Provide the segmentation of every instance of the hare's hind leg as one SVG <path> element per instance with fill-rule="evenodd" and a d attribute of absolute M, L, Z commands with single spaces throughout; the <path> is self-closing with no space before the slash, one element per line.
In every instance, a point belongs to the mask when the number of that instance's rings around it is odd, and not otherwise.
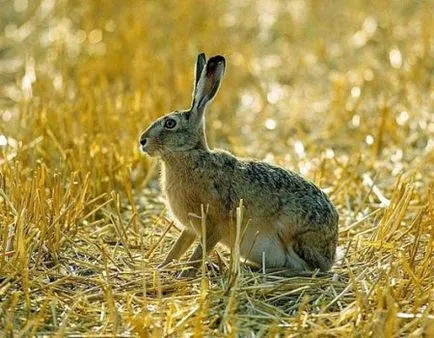
<path fill-rule="evenodd" d="M 307 263 L 295 252 L 292 246 L 288 247 L 290 248 L 286 248 L 287 253 L 286 258 L 285 267 L 296 272 L 309 271 L 309 267 Z"/>
<path fill-rule="evenodd" d="M 253 262 L 250 264 L 253 269 L 262 270 L 268 273 L 272 273 L 282 271 L 288 272 L 292 275 L 298 275 L 304 272 L 309 271 L 309 267 L 307 263 L 301 258 L 297 254 L 291 246 L 286 248 L 282 247 L 282 261 L 278 260 L 274 260 L 272 263 L 270 262 L 263 267 L 259 262 Z"/>
<path fill-rule="evenodd" d="M 336 238 L 328 238 L 321 233 L 312 231 L 302 234 L 298 239 L 294 249 L 296 253 L 307 263 L 310 269 L 319 269 L 323 272 L 329 271 L 334 262 L 337 240 Z"/>

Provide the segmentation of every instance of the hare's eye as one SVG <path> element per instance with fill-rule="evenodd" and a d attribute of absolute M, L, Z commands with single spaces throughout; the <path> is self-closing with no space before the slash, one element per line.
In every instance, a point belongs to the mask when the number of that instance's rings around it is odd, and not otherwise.
<path fill-rule="evenodd" d="M 176 125 L 176 120 L 172 118 L 167 118 L 169 119 L 166 119 L 164 123 L 164 127 L 168 129 L 173 129 Z"/>

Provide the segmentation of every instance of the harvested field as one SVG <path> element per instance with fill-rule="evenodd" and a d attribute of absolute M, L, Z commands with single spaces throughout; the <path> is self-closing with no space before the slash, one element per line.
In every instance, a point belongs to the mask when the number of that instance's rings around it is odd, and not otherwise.
<path fill-rule="evenodd" d="M 0 336 L 143 337 L 181 336 L 400 337 L 434 337 L 434 1 L 338 1 L 320 2 L 301 0 L 216 1 L 145 1 L 95 0 L 91 1 L 11 0 L 0 2 Z M 180 232 L 168 217 L 158 181 L 159 162 L 139 153 L 138 136 L 155 118 L 175 109 L 189 108 L 193 77 L 192 70 L 197 54 L 203 50 L 207 55 L 224 54 L 228 64 L 222 87 L 206 115 L 210 146 L 228 149 L 236 155 L 264 160 L 304 174 L 327 192 L 340 213 L 339 257 L 331 271 L 302 276 L 254 271 L 222 246 L 216 248 L 193 281 L 175 278 L 184 260 L 156 270 Z"/>

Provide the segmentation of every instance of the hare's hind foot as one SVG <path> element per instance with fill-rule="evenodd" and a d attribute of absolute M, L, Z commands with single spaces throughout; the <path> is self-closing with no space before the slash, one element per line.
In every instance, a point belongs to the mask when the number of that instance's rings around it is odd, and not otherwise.
<path fill-rule="evenodd" d="M 315 272 L 310 271 L 308 264 L 301 258 L 297 254 L 292 247 L 290 247 L 285 249 L 285 254 L 284 261 L 279 264 L 270 264 L 271 262 L 267 265 L 266 261 L 263 262 L 262 265 L 257 262 L 252 262 L 248 265 L 254 270 L 266 274 L 280 275 L 288 277 L 293 276 L 311 276 Z"/>
<path fill-rule="evenodd" d="M 272 269 L 267 269 L 265 277 L 266 276 L 284 277 L 287 278 L 298 277 L 307 278 L 328 277 L 333 275 L 333 273 L 329 272 L 322 272 L 318 270 L 300 271 L 296 271 L 289 268 L 270 268 Z"/>
<path fill-rule="evenodd" d="M 304 262 L 306 262 L 308 266 L 308 270 L 314 270 L 318 269 L 322 272 L 326 272 L 329 271 L 334 263 L 335 254 L 336 250 L 336 243 L 333 241 L 318 241 L 318 234 L 308 233 L 302 236 L 299 240 L 297 244 L 294 249 L 298 256 L 302 258 Z"/>
<path fill-rule="evenodd" d="M 294 250 L 292 246 L 290 246 L 287 250 L 286 260 L 285 264 L 285 268 L 286 268 L 295 272 L 294 273 L 298 272 L 302 272 L 309 271 L 309 266 Z"/>

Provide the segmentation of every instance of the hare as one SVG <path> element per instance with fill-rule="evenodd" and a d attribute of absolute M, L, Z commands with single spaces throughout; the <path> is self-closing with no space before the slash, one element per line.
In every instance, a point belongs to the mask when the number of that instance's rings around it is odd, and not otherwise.
<path fill-rule="evenodd" d="M 334 261 L 338 236 L 338 213 L 326 194 L 311 182 L 305 179 L 298 174 L 263 162 L 239 159 L 227 151 L 208 148 L 205 130 L 205 113 L 207 106 L 214 98 L 218 90 L 225 71 L 225 58 L 219 55 L 211 57 L 207 62 L 204 53 L 198 55 L 196 65 L 192 104 L 190 109 L 170 113 L 156 120 L 140 137 L 140 149 L 152 157 L 160 157 L 162 161 L 162 188 L 167 200 L 168 209 L 178 223 L 183 226 L 183 231 L 160 267 L 164 266 L 183 255 L 201 233 L 201 206 L 207 206 L 205 251 L 199 243 L 188 261 L 193 270 L 184 270 L 181 276 L 191 276 L 191 271 L 196 271 L 204 251 L 208 254 L 219 242 L 228 247 L 234 247 L 234 227 L 231 217 L 242 199 L 244 206 L 244 219 L 248 220 L 248 225 L 243 231 L 243 239 L 240 245 L 240 254 L 243 258 L 266 268 L 284 268 L 298 273 L 318 269 L 325 272 L 330 269 Z"/>

